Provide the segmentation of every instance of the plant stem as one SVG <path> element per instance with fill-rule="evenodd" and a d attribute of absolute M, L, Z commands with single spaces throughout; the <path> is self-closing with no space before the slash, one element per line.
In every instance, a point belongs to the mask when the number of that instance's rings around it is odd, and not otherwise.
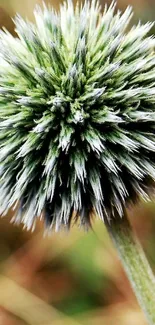
<path fill-rule="evenodd" d="M 148 321 L 148 324 L 155 325 L 155 278 L 149 265 L 142 248 L 139 242 L 133 233 L 132 229 L 125 213 L 122 219 L 118 217 L 112 220 L 110 224 L 106 223 L 107 228 L 111 238 L 119 254 L 120 259 L 123 265 L 134 292 L 138 300 L 139 304 L 143 310 L 145 314 Z"/>

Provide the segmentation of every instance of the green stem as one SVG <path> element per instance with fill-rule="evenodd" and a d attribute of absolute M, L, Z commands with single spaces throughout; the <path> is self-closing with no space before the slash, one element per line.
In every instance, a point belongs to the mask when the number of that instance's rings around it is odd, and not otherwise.
<path fill-rule="evenodd" d="M 149 265 L 142 248 L 140 244 L 133 234 L 133 232 L 125 213 L 122 219 L 117 217 L 116 219 L 111 221 L 109 225 L 108 222 L 106 225 L 111 238 L 119 254 L 120 259 L 123 265 L 139 303 L 145 314 L 149 324 L 155 325 L 155 278 Z"/>

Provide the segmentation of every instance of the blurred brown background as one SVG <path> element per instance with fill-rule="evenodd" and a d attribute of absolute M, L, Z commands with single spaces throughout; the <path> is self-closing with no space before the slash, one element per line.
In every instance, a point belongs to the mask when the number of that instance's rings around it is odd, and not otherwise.
<path fill-rule="evenodd" d="M 53 234 L 43 238 L 43 227 L 39 223 L 33 233 L 24 231 L 22 228 L 9 223 L 11 216 L 6 218 L 0 219 L 0 325 L 22 325 L 26 324 L 37 325 L 101 325 L 146 325 L 146 322 L 133 294 L 128 281 L 121 266 L 116 253 L 109 239 L 103 224 L 99 221 L 94 221 L 94 230 L 86 233 L 75 227 L 68 233 Z M 142 243 L 152 267 L 155 273 L 155 203 L 147 204 L 142 203 L 140 206 L 129 212 L 131 221 Z M 32 11 L 36 3 L 41 3 L 41 0 L 0 0 L 0 27 L 4 26 L 13 33 L 13 23 L 10 18 L 17 12 L 23 16 L 33 19 Z M 118 7 L 124 9 L 128 4 L 132 4 L 135 12 L 134 20 L 139 21 L 155 20 L 155 2 L 151 0 L 118 0 Z M 59 2 L 52 0 L 52 5 L 58 8 Z"/>

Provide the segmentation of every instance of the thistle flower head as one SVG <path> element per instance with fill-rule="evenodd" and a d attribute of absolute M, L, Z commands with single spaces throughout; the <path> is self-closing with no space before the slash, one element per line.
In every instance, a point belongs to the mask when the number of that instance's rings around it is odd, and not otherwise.
<path fill-rule="evenodd" d="M 15 21 L 18 38 L 14 38 L 6 31 L 1 31 L 0 39 L 0 213 L 5 214 L 10 207 L 15 207 L 18 201 L 16 221 L 21 221 L 29 228 L 34 224 L 37 217 L 43 216 L 48 225 L 58 228 L 62 225 L 69 225 L 73 217 L 80 220 L 82 225 L 89 224 L 92 214 L 97 214 L 100 218 L 109 220 L 117 215 L 121 217 L 126 206 L 141 197 L 148 198 L 150 188 L 155 178 L 155 71 L 154 38 L 147 35 L 153 25 L 149 23 L 143 25 L 139 24 L 128 31 L 127 27 L 132 16 L 132 11 L 129 6 L 124 13 L 116 12 L 114 2 L 108 9 L 105 5 L 104 13 L 100 11 L 99 3 L 95 1 L 86 1 L 83 6 L 78 5 L 74 8 L 72 2 L 68 0 L 60 8 L 59 14 L 44 5 L 43 10 L 37 7 L 34 13 L 35 17 L 35 25 L 17 16 Z"/>

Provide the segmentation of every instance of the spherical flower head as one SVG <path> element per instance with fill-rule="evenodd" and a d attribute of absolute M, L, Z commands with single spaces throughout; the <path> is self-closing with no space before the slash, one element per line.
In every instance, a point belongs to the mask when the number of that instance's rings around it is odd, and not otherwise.
<path fill-rule="evenodd" d="M 14 219 L 18 222 L 23 222 L 26 227 L 30 228 L 34 225 L 37 218 L 43 217 L 47 225 L 58 229 L 62 226 L 69 226 L 72 220 L 80 220 L 81 225 L 89 225 L 93 215 L 98 215 L 101 219 L 110 221 L 114 217 L 122 217 L 124 210 L 128 204 L 135 202 L 140 197 L 147 199 L 155 178 L 155 71 L 154 38 L 147 35 L 153 25 L 149 23 L 143 25 L 139 24 L 128 31 L 127 27 L 132 16 L 132 11 L 129 6 L 124 13 L 116 12 L 114 2 L 102 13 L 98 1 L 86 1 L 84 5 L 78 5 L 74 8 L 72 2 L 68 1 L 61 6 L 58 14 L 50 8 L 43 5 L 43 10 L 38 6 L 35 11 L 35 24 L 24 20 L 18 15 L 15 19 L 17 38 L 12 37 L 7 31 L 1 31 L 0 38 L 0 213 L 5 215 L 10 207 L 14 207 Z"/>

